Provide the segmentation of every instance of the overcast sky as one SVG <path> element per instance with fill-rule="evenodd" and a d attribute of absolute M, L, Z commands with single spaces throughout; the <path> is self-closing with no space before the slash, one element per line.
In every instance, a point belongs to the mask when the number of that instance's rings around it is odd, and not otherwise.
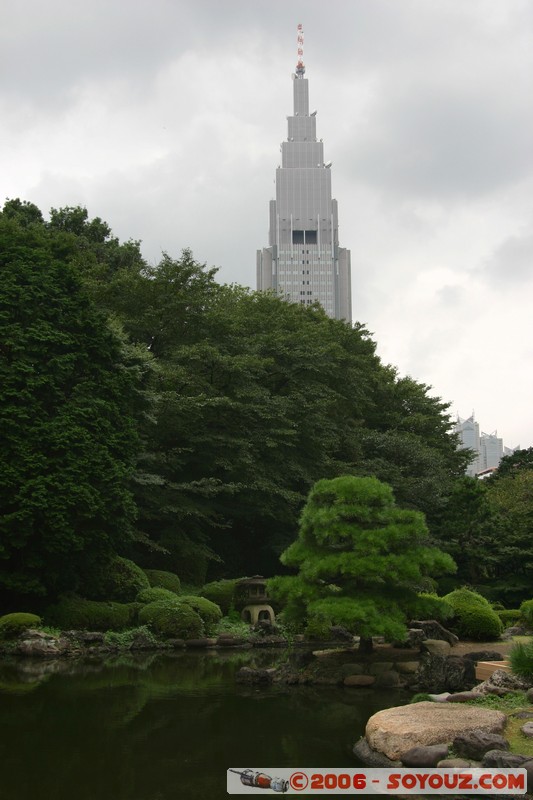
<path fill-rule="evenodd" d="M 157 262 L 163 250 L 174 256 L 189 246 L 198 260 L 220 268 L 219 280 L 255 286 L 255 250 L 267 245 L 268 201 L 274 194 L 274 175 L 292 104 L 291 74 L 296 64 L 296 25 L 304 23 L 306 75 L 327 160 L 332 160 L 333 192 L 339 203 L 341 245 L 351 249 L 354 316 L 372 332 L 383 360 L 431 387 L 464 418 L 474 411 L 482 429 L 502 436 L 507 446 L 533 446 L 533 79 L 533 2 L 524 0 L 261 0 L 0 0 L 0 199 L 18 197 L 34 202 L 42 209 L 80 204 L 107 221 L 120 239 L 140 239 L 147 260 Z"/>

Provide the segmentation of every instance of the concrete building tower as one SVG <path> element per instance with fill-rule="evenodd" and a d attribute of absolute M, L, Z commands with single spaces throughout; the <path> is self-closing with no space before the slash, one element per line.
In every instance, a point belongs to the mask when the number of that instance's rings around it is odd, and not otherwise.
<path fill-rule="evenodd" d="M 318 141 L 316 135 L 316 111 L 309 111 L 309 89 L 303 61 L 303 29 L 298 25 L 298 61 L 293 79 L 293 115 L 288 117 L 288 139 L 281 144 L 281 163 L 276 172 L 276 199 L 270 201 L 269 246 L 257 252 L 257 289 L 262 290 L 273 290 L 293 302 L 308 305 L 318 301 L 330 317 L 351 321 L 351 274 L 350 251 L 339 246 L 337 201 L 332 199 L 331 180 L 331 162 L 324 162 L 324 150 L 322 140 Z"/>

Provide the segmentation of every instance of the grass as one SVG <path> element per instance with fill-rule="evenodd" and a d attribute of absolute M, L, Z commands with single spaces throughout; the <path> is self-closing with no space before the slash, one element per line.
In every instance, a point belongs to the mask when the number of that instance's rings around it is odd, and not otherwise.
<path fill-rule="evenodd" d="M 507 714 L 507 720 L 505 728 L 502 735 L 509 741 L 511 753 L 526 755 L 533 757 L 533 738 L 526 737 L 521 731 L 521 727 L 529 720 L 517 718 L 513 713 L 519 711 L 527 711 L 533 713 L 533 707 L 528 704 L 525 692 L 520 692 L 511 692 L 501 697 L 494 695 L 486 695 L 469 703 L 470 704 L 490 709 L 499 710 Z"/>

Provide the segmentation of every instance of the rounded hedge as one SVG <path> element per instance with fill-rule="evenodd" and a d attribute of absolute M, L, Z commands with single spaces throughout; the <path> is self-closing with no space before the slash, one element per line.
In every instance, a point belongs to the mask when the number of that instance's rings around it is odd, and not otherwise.
<path fill-rule="evenodd" d="M 0 617 L 0 638 L 14 638 L 30 628 L 35 628 L 41 626 L 41 617 L 31 613 L 15 612 Z"/>
<path fill-rule="evenodd" d="M 179 638 L 188 639 L 201 637 L 204 631 L 203 621 L 190 605 L 181 602 L 176 598 L 174 602 L 164 601 L 159 601 L 148 604 L 139 612 L 139 622 L 143 625 L 147 625 L 159 635 L 166 638 Z"/>
<path fill-rule="evenodd" d="M 159 570 L 146 569 L 144 572 L 149 582 L 150 587 L 157 588 L 162 588 L 172 592 L 178 596 L 181 590 L 181 585 L 179 577 L 173 573 L 165 571 Z"/>
<path fill-rule="evenodd" d="M 471 639 L 479 641 L 498 639 L 503 629 L 503 625 L 499 617 L 493 609 L 479 605 L 459 612 L 456 627 L 459 636 L 466 639 Z"/>
<path fill-rule="evenodd" d="M 428 593 L 418 593 L 419 605 L 417 612 L 417 619 L 434 619 L 442 623 L 452 617 L 454 613 L 452 606 L 444 598 Z"/>
<path fill-rule="evenodd" d="M 138 607 L 137 603 L 127 604 L 111 602 L 87 600 L 73 595 L 64 596 L 55 604 L 49 607 L 45 614 L 46 622 L 63 630 L 78 629 L 93 631 L 122 630 L 135 624 Z"/>
<path fill-rule="evenodd" d="M 502 622 L 504 626 L 511 626 L 519 624 L 522 618 L 522 615 L 520 609 L 504 609 L 495 611 Z"/>
<path fill-rule="evenodd" d="M 224 614 L 227 614 L 234 605 L 238 579 L 225 579 L 205 584 L 201 590 L 201 596 L 218 605 Z"/>
<path fill-rule="evenodd" d="M 531 627 L 533 627 L 533 600 L 527 600 L 522 603 L 520 607 L 520 612 L 521 616 L 526 623 Z"/>
<path fill-rule="evenodd" d="M 478 593 L 465 587 L 463 587 L 453 591 L 446 595 L 442 599 L 451 606 L 454 612 L 461 608 L 469 608 L 475 606 L 479 606 L 492 609 L 491 605 L 487 599 Z"/>
<path fill-rule="evenodd" d="M 145 605 L 153 602 L 164 601 L 169 601 L 171 602 L 176 601 L 177 597 L 175 593 L 166 589 L 154 587 L 154 588 L 143 589 L 137 596 L 137 601 Z"/>
<path fill-rule="evenodd" d="M 120 557 L 115 557 L 109 564 L 102 576 L 101 586 L 99 594 L 101 599 L 112 600 L 119 602 L 126 603 L 134 601 L 138 593 L 144 589 L 150 588 L 149 581 L 143 570 L 132 561 L 128 559 Z"/>
<path fill-rule="evenodd" d="M 222 617 L 222 612 L 219 606 L 204 597 L 198 596 L 190 596 L 181 596 L 180 600 L 193 608 L 200 617 L 204 623 L 207 632 L 211 631 L 218 623 Z"/>

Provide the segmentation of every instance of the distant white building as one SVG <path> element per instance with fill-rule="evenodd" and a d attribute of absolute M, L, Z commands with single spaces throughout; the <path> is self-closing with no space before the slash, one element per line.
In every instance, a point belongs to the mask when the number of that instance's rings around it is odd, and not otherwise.
<path fill-rule="evenodd" d="M 460 441 L 459 449 L 471 449 L 477 455 L 464 471 L 468 475 L 474 477 L 485 477 L 497 468 L 503 456 L 512 454 L 515 450 L 504 447 L 502 438 L 498 437 L 496 431 L 490 434 L 481 432 L 473 414 L 467 419 L 463 419 L 458 415 L 454 430 L 459 435 Z"/>

